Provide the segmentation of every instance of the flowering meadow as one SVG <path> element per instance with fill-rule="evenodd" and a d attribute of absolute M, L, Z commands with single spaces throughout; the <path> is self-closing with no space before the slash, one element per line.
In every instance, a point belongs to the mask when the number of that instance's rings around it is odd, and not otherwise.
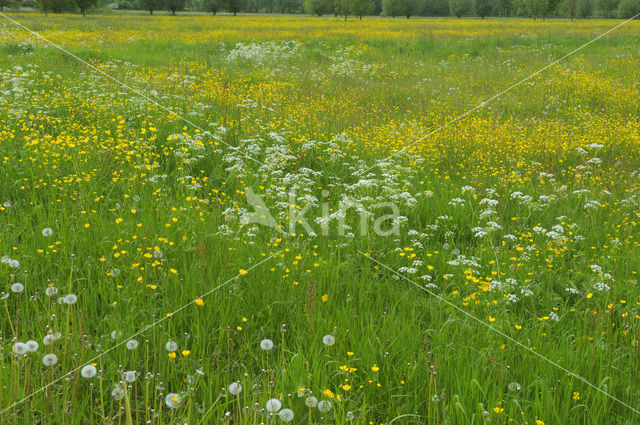
<path fill-rule="evenodd" d="M 640 21 L 630 22 L 496 98 L 492 98 L 622 21 L 402 19 L 372 18 L 347 22 L 333 18 L 237 16 L 92 16 L 12 14 L 8 17 L 39 33 L 62 50 L 0 16 L 0 423 L 5 424 L 367 424 L 634 424 L 640 422 Z"/>

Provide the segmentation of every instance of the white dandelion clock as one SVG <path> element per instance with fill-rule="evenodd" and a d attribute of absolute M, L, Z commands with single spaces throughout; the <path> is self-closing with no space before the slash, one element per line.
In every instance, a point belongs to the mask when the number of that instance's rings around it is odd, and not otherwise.
<path fill-rule="evenodd" d="M 49 237 L 53 234 L 53 230 L 51 228 L 47 227 L 42 230 L 42 236 L 45 237 Z"/>
<path fill-rule="evenodd" d="M 323 343 L 328 346 L 333 346 L 335 343 L 335 338 L 331 335 L 325 335 L 322 340 Z"/>
<path fill-rule="evenodd" d="M 260 343 L 260 348 L 265 351 L 268 351 L 272 349 L 274 345 L 272 340 L 268 339 L 263 339 Z"/>
<path fill-rule="evenodd" d="M 521 385 L 517 382 L 512 382 L 508 384 L 508 390 L 512 392 L 517 392 L 521 390 Z"/>
<path fill-rule="evenodd" d="M 282 407 L 282 403 L 278 399 L 274 398 L 269 400 L 268 400 L 265 405 L 265 409 L 269 412 L 274 413 L 278 412 L 281 408 Z"/>
<path fill-rule="evenodd" d="M 11 287 L 11 291 L 15 293 L 20 293 L 24 291 L 24 285 L 21 283 L 14 283 Z"/>
<path fill-rule="evenodd" d="M 168 341 L 165 346 L 165 349 L 170 352 L 173 352 L 177 351 L 178 347 L 177 343 L 173 341 Z"/>
<path fill-rule="evenodd" d="M 240 393 L 242 390 L 242 386 L 239 382 L 235 382 L 231 384 L 230 384 L 228 388 L 230 394 L 235 395 L 233 396 L 240 394 Z"/>
<path fill-rule="evenodd" d="M 63 301 L 65 304 L 72 305 L 76 303 L 77 301 L 77 296 L 74 294 L 69 294 L 63 297 Z"/>
<path fill-rule="evenodd" d="M 294 417 L 294 413 L 292 410 L 287 408 L 280 411 L 278 414 L 280 418 L 283 422 L 287 422 L 287 423 L 292 421 Z"/>
<path fill-rule="evenodd" d="M 123 373 L 123 377 L 126 382 L 128 383 L 132 383 L 136 380 L 137 374 L 137 372 L 135 371 L 127 371 Z"/>
<path fill-rule="evenodd" d="M 50 286 L 45 290 L 45 294 L 50 297 L 51 297 L 55 296 L 58 292 L 58 289 L 54 286 Z"/>
<path fill-rule="evenodd" d="M 327 400 L 323 400 L 318 403 L 317 407 L 320 412 L 325 413 L 329 412 L 332 408 L 332 406 L 331 402 Z"/>
<path fill-rule="evenodd" d="M 316 397 L 312 396 L 310 396 L 305 399 L 305 403 L 307 407 L 313 408 L 317 406 L 318 405 L 318 401 Z"/>
<path fill-rule="evenodd" d="M 13 352 L 18 355 L 22 355 L 27 353 L 28 351 L 27 345 L 21 342 L 16 342 L 13 346 Z"/>
<path fill-rule="evenodd" d="M 111 332 L 111 337 L 113 340 L 120 339 L 118 338 L 122 337 L 122 332 L 118 330 L 115 330 Z"/>
<path fill-rule="evenodd" d="M 85 365 L 81 370 L 81 376 L 87 379 L 93 378 L 96 374 L 97 372 L 96 368 L 92 365 Z"/>
<path fill-rule="evenodd" d="M 55 341 L 61 338 L 62 334 L 59 332 L 50 332 L 50 333 L 46 335 L 43 339 L 43 343 L 46 347 L 50 345 Z"/>
<path fill-rule="evenodd" d="M 126 344 L 127 349 L 130 350 L 134 350 L 138 348 L 139 344 L 137 340 L 133 339 L 131 340 L 129 340 Z"/>
<path fill-rule="evenodd" d="M 112 398 L 116 401 L 119 401 L 123 399 L 125 395 L 125 392 L 123 388 L 122 388 L 118 385 L 116 385 L 112 391 L 111 396 L 112 394 Z"/>
<path fill-rule="evenodd" d="M 39 345 L 36 341 L 32 340 L 30 340 L 25 343 L 28 352 L 35 352 L 38 350 L 39 346 Z"/>
<path fill-rule="evenodd" d="M 50 367 L 55 365 L 58 361 L 58 358 L 56 354 L 50 353 L 51 354 L 47 354 L 44 356 L 42 361 L 44 366 Z"/>
<path fill-rule="evenodd" d="M 165 398 L 165 403 L 169 408 L 173 409 L 178 407 L 181 402 L 181 397 L 176 393 L 169 393 Z"/>

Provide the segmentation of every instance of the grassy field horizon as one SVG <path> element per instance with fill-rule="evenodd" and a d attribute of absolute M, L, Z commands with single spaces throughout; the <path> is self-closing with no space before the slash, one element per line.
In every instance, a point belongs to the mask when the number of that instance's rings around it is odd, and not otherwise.
<path fill-rule="evenodd" d="M 0 16 L 0 385 L 1 424 L 267 424 L 633 424 L 639 422 L 640 267 L 640 21 L 631 21 L 540 73 L 532 75 L 624 21 L 421 18 L 413 19 L 268 16 L 48 15 L 6 13 L 8 17 L 41 34 L 48 42 Z"/>

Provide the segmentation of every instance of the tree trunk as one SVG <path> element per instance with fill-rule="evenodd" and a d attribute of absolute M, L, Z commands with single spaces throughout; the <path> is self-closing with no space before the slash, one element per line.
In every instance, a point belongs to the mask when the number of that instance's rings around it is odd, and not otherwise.
<path fill-rule="evenodd" d="M 347 16 L 345 13 L 344 18 L 345 23 L 347 20 Z"/>
<path fill-rule="evenodd" d="M 148 10 L 150 11 L 150 15 L 153 15 L 153 10 L 152 9 Z"/>
<path fill-rule="evenodd" d="M 83 9 L 81 11 L 83 18 L 86 17 L 86 11 L 87 10 Z"/>
<path fill-rule="evenodd" d="M 234 11 L 234 16 L 237 16 L 237 11 Z"/>

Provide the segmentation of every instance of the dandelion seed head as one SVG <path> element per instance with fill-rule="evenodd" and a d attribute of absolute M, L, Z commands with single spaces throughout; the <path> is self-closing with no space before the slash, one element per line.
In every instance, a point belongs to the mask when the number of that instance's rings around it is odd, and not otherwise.
<path fill-rule="evenodd" d="M 181 402 L 181 397 L 176 393 L 169 393 L 165 398 L 165 402 L 166 406 L 172 409 L 177 408 Z"/>
<path fill-rule="evenodd" d="M 18 355 L 22 355 L 27 353 L 28 351 L 27 345 L 21 342 L 16 342 L 13 346 L 13 352 Z"/>
<path fill-rule="evenodd" d="M 235 382 L 231 384 L 230 384 L 228 388 L 230 394 L 235 395 L 239 395 L 242 390 L 242 386 L 239 382 Z"/>
<path fill-rule="evenodd" d="M 39 346 L 39 345 L 36 341 L 32 340 L 30 340 L 25 343 L 25 344 L 27 348 L 27 351 L 31 352 L 35 352 L 38 350 Z"/>
<path fill-rule="evenodd" d="M 335 344 L 335 338 L 331 335 L 325 335 L 322 339 L 322 341 L 325 345 L 330 346 L 331 346 Z"/>
<path fill-rule="evenodd" d="M 273 398 L 269 400 L 268 400 L 265 405 L 265 409 L 269 412 L 274 413 L 278 412 L 281 408 L 282 404 L 279 399 Z"/>
<path fill-rule="evenodd" d="M 274 344 L 273 345 L 273 341 L 269 339 L 264 339 L 260 342 L 260 346 L 262 350 L 268 351 L 272 349 Z"/>
<path fill-rule="evenodd" d="M 81 376 L 87 379 L 93 378 L 96 374 L 97 372 L 96 368 L 92 365 L 85 365 L 81 370 Z"/>
<path fill-rule="evenodd" d="M 287 408 L 280 411 L 278 414 L 280 418 L 283 422 L 290 422 L 293 420 L 294 416 L 294 412 L 290 409 Z"/>
<path fill-rule="evenodd" d="M 126 382 L 131 383 L 135 381 L 137 376 L 137 372 L 135 371 L 131 371 L 131 370 L 123 373 L 123 377 Z"/>
<path fill-rule="evenodd" d="M 313 408 L 317 406 L 318 404 L 318 399 L 314 396 L 310 396 L 305 399 L 305 404 L 309 407 Z"/>
<path fill-rule="evenodd" d="M 317 405 L 318 410 L 323 413 L 327 413 L 328 412 L 332 409 L 332 405 L 330 401 L 326 400 L 322 400 L 324 401 L 320 401 Z"/>
<path fill-rule="evenodd" d="M 72 305 L 76 303 L 77 301 L 77 296 L 74 294 L 69 294 L 63 297 L 63 301 L 65 304 Z"/>
<path fill-rule="evenodd" d="M 58 358 L 56 354 L 51 353 L 45 355 L 42 360 L 44 366 L 48 366 L 49 367 L 53 366 L 58 362 Z"/>

